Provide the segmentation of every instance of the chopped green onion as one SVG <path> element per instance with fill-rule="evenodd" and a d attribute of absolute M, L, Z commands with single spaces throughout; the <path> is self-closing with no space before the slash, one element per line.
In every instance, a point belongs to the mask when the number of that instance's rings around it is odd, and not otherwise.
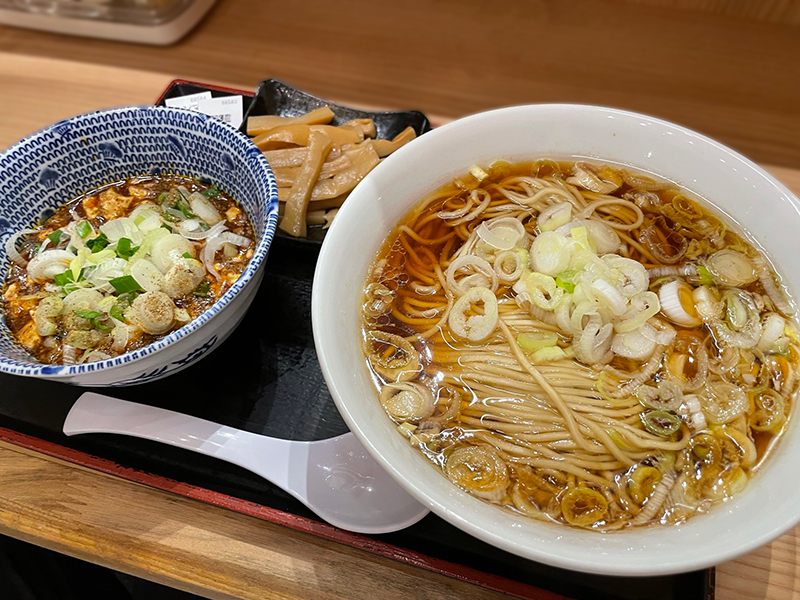
<path fill-rule="evenodd" d="M 76 230 L 81 239 L 85 239 L 88 235 L 92 233 L 93 230 L 91 225 L 87 220 L 82 220 L 76 225 Z"/>
<path fill-rule="evenodd" d="M 208 231 L 210 228 L 208 224 L 201 220 L 199 222 L 199 227 L 201 231 Z"/>
<path fill-rule="evenodd" d="M 557 275 L 556 280 L 556 285 L 564 290 L 568 293 L 573 293 L 576 287 L 575 278 L 577 276 L 578 272 L 574 270 L 567 270 Z"/>
<path fill-rule="evenodd" d="M 532 361 L 536 364 L 540 364 L 546 362 L 550 362 L 564 359 L 566 356 L 564 350 L 557 346 L 550 346 L 548 347 L 544 347 L 537 350 L 532 354 Z"/>
<path fill-rule="evenodd" d="M 62 239 L 66 239 L 69 235 L 60 229 L 58 229 L 47 236 L 50 241 L 54 246 L 58 246 L 61 243 Z"/>
<path fill-rule="evenodd" d="M 131 275 L 127 275 L 120 277 L 111 279 L 109 282 L 119 294 L 138 291 L 145 291 Z"/>
<path fill-rule="evenodd" d="M 84 310 L 79 310 L 73 311 L 78 317 L 86 319 L 96 319 L 104 314 L 96 311 L 82 309 Z"/>
<path fill-rule="evenodd" d="M 517 343 L 522 349 L 531 352 L 535 352 L 542 348 L 556 346 L 558 341 L 558 335 L 547 333 L 531 332 L 533 333 L 520 333 L 517 337 Z"/>
<path fill-rule="evenodd" d="M 105 313 L 83 309 L 74 311 L 77 316 L 89 320 L 92 327 L 99 330 L 106 331 L 110 330 L 114 327 L 102 323 L 99 319 L 105 318 Z"/>
<path fill-rule="evenodd" d="M 72 271 L 68 269 L 65 272 L 55 275 L 54 279 L 54 283 L 58 286 L 62 287 L 71 282 L 74 282 L 74 277 Z"/>
<path fill-rule="evenodd" d="M 117 299 L 118 303 L 117 305 L 122 309 L 126 308 L 132 305 L 133 301 L 136 297 L 136 292 L 127 292 L 119 295 Z"/>
<path fill-rule="evenodd" d="M 183 253 L 182 257 L 188 259 L 192 259 L 193 257 L 190 253 L 186 252 L 184 253 Z"/>
<path fill-rule="evenodd" d="M 705 266 L 701 265 L 697 265 L 696 268 L 700 281 L 704 285 L 709 286 L 713 284 L 713 280 L 709 271 Z"/>
<path fill-rule="evenodd" d="M 207 198 L 213 198 L 217 197 L 220 193 L 220 188 L 214 183 L 213 185 L 201 193 Z"/>
<path fill-rule="evenodd" d="M 170 222 L 176 223 L 181 221 L 180 217 L 177 216 L 170 211 L 179 212 L 167 207 L 162 215 L 164 219 Z"/>
<path fill-rule="evenodd" d="M 193 295 L 201 297 L 207 297 L 210 289 L 209 283 L 205 282 L 201 282 L 194 291 Z"/>
<path fill-rule="evenodd" d="M 126 260 L 130 259 L 136 252 L 140 248 L 136 247 L 131 247 L 132 241 L 128 238 L 123 237 L 119 239 L 117 243 L 116 252 L 117 256 Z"/>
<path fill-rule="evenodd" d="M 182 198 L 176 202 L 176 208 L 182 212 L 187 219 L 197 219 L 198 217 L 193 213 L 191 211 L 189 207 L 186 203 L 185 199 Z"/>
<path fill-rule="evenodd" d="M 92 253 L 98 252 L 104 249 L 110 243 L 108 239 L 104 233 L 100 233 L 100 235 L 86 242 L 86 246 L 90 249 Z"/>
<path fill-rule="evenodd" d="M 159 205 L 163 203 L 166 199 L 168 195 L 167 192 L 163 192 L 158 196 L 157 201 Z"/>
<path fill-rule="evenodd" d="M 118 304 L 116 304 L 110 308 L 109 314 L 112 318 L 121 322 L 125 321 L 123 311 Z"/>
<path fill-rule="evenodd" d="M 654 410 L 644 413 L 641 418 L 644 425 L 647 430 L 656 435 L 663 436 L 668 436 L 674 433 L 680 429 L 680 419 L 675 415 L 669 412 L 661 410 Z"/>

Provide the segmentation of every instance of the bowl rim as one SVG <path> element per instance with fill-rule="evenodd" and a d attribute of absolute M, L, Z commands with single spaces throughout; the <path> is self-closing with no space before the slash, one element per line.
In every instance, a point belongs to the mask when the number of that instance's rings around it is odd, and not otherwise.
<path fill-rule="evenodd" d="M 336 232 L 346 226 L 341 217 L 333 223 L 322 247 L 317 264 L 312 293 L 312 322 L 317 355 L 325 380 L 340 412 L 350 428 L 369 452 L 408 492 L 442 518 L 472 535 L 499 548 L 541 563 L 582 572 L 618 576 L 651 576 L 666 575 L 710 567 L 749 552 L 780 536 L 800 522 L 800 510 L 780 524 L 773 524 L 746 540 L 739 539 L 705 559 L 687 559 L 680 556 L 671 556 L 668 562 L 646 565 L 626 564 L 623 556 L 617 556 L 615 562 L 598 558 L 590 562 L 561 554 L 553 556 L 546 547 L 532 548 L 504 538 L 502 531 L 490 531 L 482 525 L 468 521 L 450 507 L 456 503 L 450 496 L 444 504 L 444 495 L 438 492 L 434 495 L 429 494 L 422 483 L 407 477 L 396 465 L 407 461 L 387 457 L 375 446 L 367 429 L 367 416 L 359 417 L 348 406 L 363 401 L 350 398 L 349 381 L 361 375 L 350 373 L 334 373 L 330 363 L 333 359 L 334 343 L 323 339 L 322 327 L 317 327 L 326 304 L 331 304 L 329 295 L 323 296 L 322 285 L 316 284 L 334 276 L 324 271 L 337 263 Z M 450 131 L 470 126 L 473 122 L 499 113 L 534 110 L 571 111 L 576 110 L 643 120 L 708 144 L 754 170 L 780 193 L 789 199 L 800 213 L 800 201 L 795 194 L 773 176 L 751 160 L 714 139 L 670 121 L 631 111 L 587 104 L 552 103 L 516 105 L 477 113 L 449 122 L 400 149 L 372 171 L 358 186 L 366 190 L 373 179 L 381 177 L 399 160 L 416 149 L 426 138 L 430 141 Z M 453 486 L 459 499 L 473 497 L 456 486 Z M 709 518 L 724 508 L 719 506 L 699 518 Z M 351 204 L 352 210 L 348 212 L 346 203 L 342 211 L 347 214 L 356 210 L 355 204 Z M 561 527 L 548 523 L 536 523 L 543 527 Z M 553 531 L 553 538 L 558 537 L 558 531 Z M 409 471 L 411 467 L 404 466 L 402 470 Z M 406 212 L 414 205 L 409 204 Z"/>
<path fill-rule="evenodd" d="M 244 271 L 227 291 L 199 316 L 180 328 L 139 349 L 99 361 L 72 365 L 58 365 L 41 363 L 32 357 L 28 365 L 21 367 L 17 361 L 11 361 L 0 355 L 0 372 L 31 377 L 58 379 L 100 371 L 131 364 L 173 345 L 197 330 L 220 313 L 255 276 L 265 260 L 277 227 L 278 211 L 277 184 L 271 167 L 261 152 L 252 154 L 265 177 L 268 194 L 268 205 L 265 211 L 265 223 L 253 254 Z M 145 115 L 152 112 L 184 114 L 204 122 L 214 118 L 214 124 L 226 130 L 241 141 L 251 144 L 251 140 L 238 129 L 219 119 L 186 108 L 146 105 L 135 105 L 93 111 L 67 118 L 47 126 L 24 138 L 0 153 L 0 160 L 37 140 L 59 126 L 84 120 L 96 115 L 122 113 Z"/>

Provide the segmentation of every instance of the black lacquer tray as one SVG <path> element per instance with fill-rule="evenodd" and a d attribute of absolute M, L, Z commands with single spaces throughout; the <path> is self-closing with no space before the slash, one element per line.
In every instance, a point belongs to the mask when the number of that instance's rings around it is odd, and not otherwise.
<path fill-rule="evenodd" d="M 480 542 L 432 514 L 404 531 L 378 536 L 351 535 L 320 523 L 306 507 L 266 481 L 238 467 L 180 449 L 134 438 L 101 434 L 67 437 L 60 432 L 65 416 L 84 388 L 0 374 L 0 429 L 0 437 L 60 457 L 318 535 L 525 598 L 547 600 L 565 596 L 573 599 L 710 600 L 714 598 L 714 570 L 651 578 L 621 578 L 579 574 L 528 561 Z M 203 360 L 170 378 L 138 386 L 93 391 L 181 412 L 255 433 L 298 440 L 321 440 L 348 431 L 327 390 L 316 357 L 311 330 L 310 297 L 318 246 L 296 244 L 276 237 L 267 260 L 264 281 L 245 319 L 222 346 Z M 209 88 L 188 82 L 176 82 L 165 94 L 180 86 L 192 85 L 187 94 Z"/>

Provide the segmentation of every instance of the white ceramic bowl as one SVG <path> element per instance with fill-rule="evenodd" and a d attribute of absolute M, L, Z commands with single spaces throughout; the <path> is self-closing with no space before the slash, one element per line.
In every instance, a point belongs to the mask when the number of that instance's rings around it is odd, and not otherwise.
<path fill-rule="evenodd" d="M 706 198 L 743 227 L 766 250 L 791 290 L 800 288 L 800 202 L 790 191 L 746 158 L 712 140 L 684 128 L 651 117 L 606 108 L 571 105 L 533 105 L 498 110 L 467 117 L 430 132 L 388 158 L 357 187 L 339 213 L 324 242 L 314 279 L 312 313 L 316 346 L 323 373 L 341 414 L 370 453 L 416 498 L 445 520 L 492 545 L 539 562 L 578 571 L 617 575 L 657 575 L 700 569 L 734 558 L 772 540 L 800 521 L 800 440 L 796 418 L 763 471 L 755 476 L 742 494 L 681 526 L 659 527 L 605 534 L 534 521 L 485 503 L 460 490 L 406 442 L 383 411 L 370 380 L 360 344 L 359 311 L 368 268 L 388 232 L 428 192 L 442 186 L 474 164 L 486 165 L 497 159 L 516 161 L 541 157 L 564 158 L 585 157 L 629 165 L 672 180 Z"/>
<path fill-rule="evenodd" d="M 0 317 L 0 372 L 48 379 L 86 386 L 132 385 L 159 379 L 189 366 L 220 345 L 243 317 L 253 298 L 263 275 L 263 266 L 276 227 L 278 207 L 277 188 L 272 171 L 260 151 L 240 131 L 217 119 L 189 110 L 151 106 L 120 108 L 81 115 L 55 124 L 23 140 L 0 155 L 0 183 L 4 192 L 0 196 L 0 272 L 5 280 L 9 262 L 4 248 L 8 236 L 50 215 L 67 201 L 105 184 L 148 173 L 175 173 L 214 182 L 238 200 L 250 218 L 256 236 L 254 254 L 241 276 L 207 311 L 181 328 L 145 347 L 111 359 L 78 365 L 45 365 L 35 360 L 13 341 L 4 320 Z"/>

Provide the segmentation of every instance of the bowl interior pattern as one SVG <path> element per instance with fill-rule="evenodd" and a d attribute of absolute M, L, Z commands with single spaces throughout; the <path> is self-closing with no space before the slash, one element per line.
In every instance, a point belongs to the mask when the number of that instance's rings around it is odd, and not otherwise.
<path fill-rule="evenodd" d="M 141 358 L 177 341 L 198 328 L 221 311 L 254 276 L 266 256 L 277 222 L 277 186 L 266 160 L 245 136 L 232 127 L 212 117 L 183 109 L 156 107 L 130 107 L 85 114 L 59 122 L 23 140 L 0 156 L 0 183 L 4 189 L 0 201 L 0 270 L 4 278 L 10 263 L 4 248 L 8 237 L 17 231 L 43 221 L 66 202 L 97 187 L 138 175 L 178 174 L 216 183 L 238 200 L 251 219 L 257 239 L 254 255 L 242 276 L 208 311 L 182 328 L 142 349 L 107 360 L 78 365 L 41 365 L 13 341 L 4 319 L 0 319 L 0 371 L 31 376 L 70 375 L 99 370 Z"/>

